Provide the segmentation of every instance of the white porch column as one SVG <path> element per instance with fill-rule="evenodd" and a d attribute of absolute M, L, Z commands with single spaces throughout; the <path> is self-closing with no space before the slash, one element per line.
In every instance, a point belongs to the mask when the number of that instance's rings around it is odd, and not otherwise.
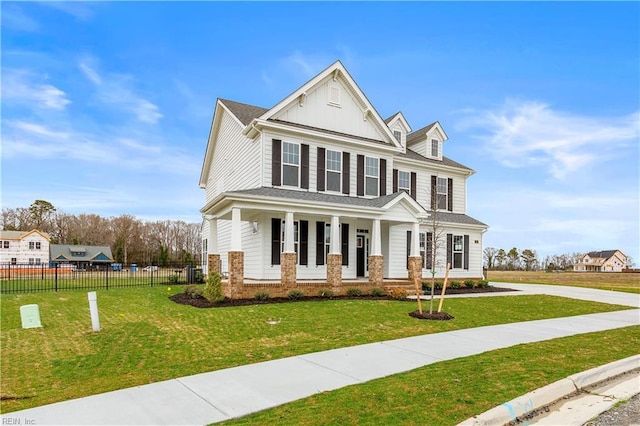
<path fill-rule="evenodd" d="M 232 215 L 231 238 L 230 251 L 242 251 L 241 230 L 241 208 L 232 208 Z"/>
<path fill-rule="evenodd" d="M 381 248 L 381 242 L 380 219 L 374 219 L 372 229 L 372 238 L 370 255 L 382 255 Z"/>
<path fill-rule="evenodd" d="M 286 212 L 285 218 L 284 239 L 284 248 L 283 253 L 295 253 L 294 238 L 294 220 L 293 216 L 294 216 L 293 212 Z"/>
<path fill-rule="evenodd" d="M 414 223 L 412 229 L 411 237 L 411 241 L 410 256 L 420 256 L 419 243 L 419 223 Z"/>
<path fill-rule="evenodd" d="M 209 228 L 209 232 L 207 244 L 207 254 L 218 254 L 218 240 L 217 219 L 214 217 L 207 217 Z"/>
<path fill-rule="evenodd" d="M 331 231 L 330 250 L 330 254 L 341 254 L 340 234 L 339 223 L 339 216 L 332 216 L 331 221 Z"/>

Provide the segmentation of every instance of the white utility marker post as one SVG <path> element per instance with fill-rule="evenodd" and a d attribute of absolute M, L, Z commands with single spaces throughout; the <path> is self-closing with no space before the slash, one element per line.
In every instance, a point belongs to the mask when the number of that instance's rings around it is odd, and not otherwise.
<path fill-rule="evenodd" d="M 98 312 L 97 300 L 97 296 L 96 292 L 88 292 L 88 297 L 91 317 L 92 327 L 93 331 L 96 332 L 100 331 L 100 326 Z"/>

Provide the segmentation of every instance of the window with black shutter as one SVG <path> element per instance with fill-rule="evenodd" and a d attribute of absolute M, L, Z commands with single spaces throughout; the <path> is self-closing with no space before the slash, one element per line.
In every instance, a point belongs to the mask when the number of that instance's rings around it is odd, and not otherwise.
<path fill-rule="evenodd" d="M 326 151 L 325 148 L 318 147 L 317 152 L 317 191 L 325 191 L 325 155 Z"/>
<path fill-rule="evenodd" d="M 281 241 L 281 218 L 271 218 L 271 235 L 272 239 L 271 250 L 271 265 L 280 265 Z"/>
<path fill-rule="evenodd" d="M 281 140 L 273 139 L 272 142 L 272 186 L 281 186 Z"/>
<path fill-rule="evenodd" d="M 393 173 L 392 182 L 392 192 L 395 193 L 398 191 L 398 169 L 393 169 L 392 175 Z"/>
<path fill-rule="evenodd" d="M 341 226 L 341 238 L 342 266 L 349 266 L 349 224 L 343 223 Z"/>
<path fill-rule="evenodd" d="M 410 193 L 411 197 L 415 200 L 417 199 L 417 175 L 415 172 L 411 172 L 411 179 L 410 177 L 411 183 L 411 188 Z"/>
<path fill-rule="evenodd" d="M 316 265 L 325 265 L 325 222 L 320 222 L 316 222 Z"/>
<path fill-rule="evenodd" d="M 343 155 L 343 163 L 342 168 L 343 166 L 342 181 L 342 194 L 350 194 L 350 154 L 347 152 L 343 152 L 342 157 Z"/>
<path fill-rule="evenodd" d="M 450 268 L 452 265 L 452 260 L 453 256 L 452 252 L 453 246 L 453 235 L 451 234 L 447 234 L 446 237 L 446 244 L 447 264 L 451 265 Z"/>
<path fill-rule="evenodd" d="M 364 155 L 357 155 L 357 196 L 364 196 L 364 182 L 365 178 L 364 163 Z"/>
<path fill-rule="evenodd" d="M 299 223 L 300 228 L 299 231 L 300 232 L 299 239 L 299 265 L 308 265 L 308 221 L 302 219 Z"/>
<path fill-rule="evenodd" d="M 309 189 L 309 145 L 305 144 L 301 144 L 301 189 Z"/>
<path fill-rule="evenodd" d="M 386 194 L 386 171 L 387 173 L 386 160 L 384 159 L 380 159 L 380 169 L 379 173 L 380 177 L 380 182 L 379 195 L 381 196 L 385 196 Z"/>
<path fill-rule="evenodd" d="M 452 178 L 448 178 L 447 183 L 447 210 L 449 211 L 453 211 L 453 180 Z"/>
<path fill-rule="evenodd" d="M 464 235 L 464 239 L 463 258 L 463 268 L 466 270 L 470 269 L 469 268 L 469 235 Z"/>

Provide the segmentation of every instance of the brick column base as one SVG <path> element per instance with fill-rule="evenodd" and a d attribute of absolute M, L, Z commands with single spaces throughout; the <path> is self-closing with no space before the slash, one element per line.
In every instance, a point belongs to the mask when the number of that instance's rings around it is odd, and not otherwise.
<path fill-rule="evenodd" d="M 296 286 L 297 280 L 297 254 L 294 252 L 286 252 L 281 254 L 281 279 L 282 283 L 285 288 L 290 289 Z"/>
<path fill-rule="evenodd" d="M 407 259 L 409 259 L 409 268 L 408 275 L 411 282 L 413 282 L 416 277 L 421 283 L 422 279 L 422 258 L 419 256 L 411 256 Z"/>
<path fill-rule="evenodd" d="M 220 259 L 221 259 L 219 254 L 209 254 L 208 257 L 208 273 L 215 272 L 217 272 L 220 276 L 221 274 L 221 264 Z"/>
<path fill-rule="evenodd" d="M 229 280 L 230 294 L 230 298 L 236 298 L 241 292 L 243 284 L 244 274 L 244 251 L 229 251 L 228 254 Z"/>
<path fill-rule="evenodd" d="M 335 288 L 341 287 L 342 283 L 342 254 L 331 254 L 331 253 L 327 255 L 327 283 L 330 287 Z"/>
<path fill-rule="evenodd" d="M 383 255 L 369 255 L 369 281 L 372 285 L 379 286 L 383 285 Z"/>

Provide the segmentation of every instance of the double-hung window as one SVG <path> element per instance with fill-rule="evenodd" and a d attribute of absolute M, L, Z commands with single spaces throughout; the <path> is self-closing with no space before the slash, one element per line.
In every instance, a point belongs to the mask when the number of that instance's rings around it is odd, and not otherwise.
<path fill-rule="evenodd" d="M 35 248 L 38 250 L 42 249 L 41 248 L 41 242 L 35 242 Z"/>
<path fill-rule="evenodd" d="M 341 177 L 342 169 L 342 153 L 337 151 L 326 150 L 326 190 L 331 191 L 340 192 L 342 188 L 341 187 L 342 181 Z"/>
<path fill-rule="evenodd" d="M 9 241 L 3 241 L 2 243 L 3 245 L 1 246 L 5 249 L 9 249 Z"/>
<path fill-rule="evenodd" d="M 294 143 L 284 142 L 282 144 L 282 181 L 283 185 L 299 187 L 300 163 L 300 146 Z"/>
<path fill-rule="evenodd" d="M 403 190 L 410 194 L 411 192 L 411 176 L 410 172 L 402 171 L 398 171 L 398 191 Z"/>
<path fill-rule="evenodd" d="M 35 248 L 35 242 L 29 242 L 29 249 L 32 250 Z"/>
<path fill-rule="evenodd" d="M 437 180 L 437 208 L 439 209 L 446 210 L 448 205 L 448 182 L 446 178 L 442 178 L 438 177 Z"/>
<path fill-rule="evenodd" d="M 453 235 L 453 263 L 452 268 L 456 269 L 463 268 L 463 235 Z"/>
<path fill-rule="evenodd" d="M 366 157 L 365 162 L 365 194 L 369 196 L 378 196 L 379 182 L 379 159 L 377 158 Z"/>
<path fill-rule="evenodd" d="M 325 259 L 327 259 L 327 255 L 330 253 L 331 243 L 331 224 L 326 222 L 325 227 L 325 240 L 324 238 L 325 244 Z"/>
<path fill-rule="evenodd" d="M 439 155 L 439 141 L 436 139 L 432 139 L 431 142 L 431 156 L 434 157 L 438 157 Z"/>

